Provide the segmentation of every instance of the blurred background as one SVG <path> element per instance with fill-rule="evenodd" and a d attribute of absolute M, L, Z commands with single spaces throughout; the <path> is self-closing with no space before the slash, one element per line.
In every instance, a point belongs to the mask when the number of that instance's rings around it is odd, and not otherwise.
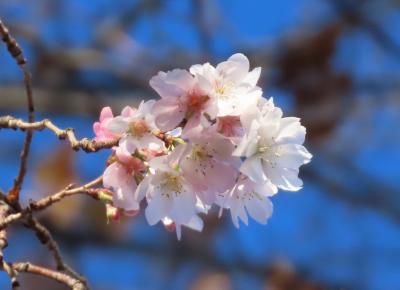
<path fill-rule="evenodd" d="M 300 116 L 308 131 L 306 145 L 314 156 L 312 162 L 301 170 L 305 188 L 297 193 L 281 193 L 273 197 L 274 213 L 266 227 L 252 222 L 236 231 L 228 215 L 219 220 L 215 212 L 205 218 L 205 230 L 201 234 L 186 230 L 180 243 L 160 225 L 149 227 L 142 216 L 107 225 L 103 205 L 83 196 L 71 198 L 44 212 L 39 218 L 52 229 L 69 263 L 87 277 L 93 290 L 148 290 L 306 290 L 331 289 L 400 290 L 400 0 L 284 0 L 280 1 L 198 0 L 137 0 L 115 1 L 41 0 L 35 1 L 1 0 L 0 15 L 25 50 L 33 76 L 38 119 L 48 117 L 62 127 L 74 127 L 79 137 L 93 137 L 92 124 L 103 106 L 110 105 L 117 113 L 124 105 L 136 105 L 140 100 L 157 97 L 148 84 L 149 79 L 160 70 L 187 68 L 192 64 L 208 61 L 216 64 L 236 52 L 246 53 L 253 66 L 263 66 L 260 83 L 266 96 L 271 96 L 287 115 Z M 23 190 L 25 201 L 52 193 L 73 181 L 82 182 L 95 178 L 102 173 L 109 152 L 94 154 L 76 153 L 48 132 L 36 133 L 29 162 L 30 171 Z M 25 96 L 20 72 L 4 48 L 0 45 L 0 115 L 10 114 L 25 118 Z M 11 246 L 6 249 L 6 257 L 12 261 L 31 261 L 45 265 L 54 265 L 51 257 L 26 228 L 16 225 L 9 230 Z M 18 169 L 18 158 L 24 134 L 2 130 L 0 134 L 0 188 L 8 190 Z M 66 289 L 61 286 L 41 278 L 22 275 L 22 289 Z M 0 272 L 0 288 L 7 289 L 9 282 L 5 274 Z"/>

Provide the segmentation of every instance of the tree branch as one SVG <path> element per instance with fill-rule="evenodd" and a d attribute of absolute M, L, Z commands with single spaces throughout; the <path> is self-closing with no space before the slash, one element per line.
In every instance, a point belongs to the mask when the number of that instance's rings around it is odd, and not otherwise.
<path fill-rule="evenodd" d="M 19 220 L 24 217 L 31 214 L 34 211 L 39 211 L 45 209 L 50 206 L 60 201 L 66 197 L 71 196 L 76 194 L 85 193 L 91 196 L 91 197 L 98 198 L 98 192 L 91 188 L 98 185 L 102 182 L 102 175 L 94 180 L 91 181 L 86 184 L 79 187 L 73 188 L 73 185 L 69 185 L 64 189 L 52 195 L 43 198 L 37 201 L 31 202 L 28 207 L 13 214 L 9 215 L 0 221 L 0 230 L 3 229 L 15 221 Z"/>
<path fill-rule="evenodd" d="M 47 128 L 47 129 L 51 131 L 61 140 L 68 139 L 72 149 L 76 151 L 81 149 L 88 153 L 92 152 L 96 152 L 102 149 L 109 149 L 118 144 L 119 138 L 112 141 L 102 142 L 96 141 L 92 139 L 85 138 L 78 140 L 75 135 L 73 128 L 62 129 L 58 127 L 49 120 L 45 119 L 41 121 L 35 122 L 24 122 L 23 120 L 10 116 L 4 116 L 0 118 L 0 129 L 4 128 L 8 128 L 16 130 L 36 130 L 41 131 Z"/>
<path fill-rule="evenodd" d="M 2 229 L 1 231 L 0 229 L 0 266 L 9 276 L 11 281 L 11 285 L 12 289 L 16 289 L 20 286 L 17 280 L 17 275 L 14 270 L 4 259 L 3 252 L 4 248 L 6 248 L 8 244 L 7 239 L 7 234 L 6 229 Z M 9 206 L 4 201 L 0 201 L 0 220 L 1 220 L 8 214 L 9 210 Z"/>
<path fill-rule="evenodd" d="M 20 273 L 24 272 L 27 273 L 43 276 L 61 283 L 69 287 L 73 290 L 84 290 L 88 289 L 85 284 L 78 280 L 69 276 L 69 275 L 63 273 L 39 266 L 32 264 L 28 262 L 16 263 L 11 264 L 12 269 Z"/>
<path fill-rule="evenodd" d="M 0 34 L 4 43 L 5 43 L 10 54 L 15 60 L 17 64 L 23 72 L 25 88 L 26 92 L 28 109 L 28 119 L 30 123 L 34 122 L 34 106 L 32 89 L 31 80 L 31 75 L 26 65 L 27 63 L 22 50 L 14 38 L 10 34 L 8 29 L 3 23 L 0 18 Z M 17 176 L 14 180 L 14 184 L 12 188 L 8 194 L 8 199 L 11 203 L 19 200 L 19 193 L 26 174 L 27 162 L 28 157 L 33 136 L 33 132 L 31 129 L 27 129 L 26 135 L 22 151 L 20 157 L 20 162 L 19 171 Z"/>

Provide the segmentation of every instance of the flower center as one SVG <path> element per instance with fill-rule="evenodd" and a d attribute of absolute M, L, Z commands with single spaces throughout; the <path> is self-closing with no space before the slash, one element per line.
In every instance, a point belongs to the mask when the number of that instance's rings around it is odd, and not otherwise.
<path fill-rule="evenodd" d="M 228 83 L 224 82 L 216 82 L 214 90 L 217 94 L 220 99 L 225 100 L 232 98 L 230 93 L 232 89 L 233 85 L 233 84 Z"/>
<path fill-rule="evenodd" d="M 269 153 L 270 150 L 271 152 L 272 147 L 267 145 L 262 145 L 264 146 L 259 146 L 258 149 L 258 153 L 263 154 Z"/>
<path fill-rule="evenodd" d="M 129 130 L 132 135 L 139 138 L 143 137 L 149 130 L 144 120 L 142 119 L 134 121 L 129 125 Z"/>
<path fill-rule="evenodd" d="M 192 153 L 191 155 L 194 160 L 203 160 L 203 159 L 212 157 L 208 152 L 204 146 L 198 145 L 197 144 L 193 146 Z"/>
<path fill-rule="evenodd" d="M 188 114 L 190 116 L 197 112 L 201 112 L 204 108 L 204 104 L 209 100 L 209 97 L 205 95 L 202 95 L 196 94 L 194 91 L 187 96 L 187 104 L 186 102 Z"/>
<path fill-rule="evenodd" d="M 163 195 L 164 195 L 169 198 L 174 192 L 176 196 L 177 195 L 181 193 L 183 188 L 181 178 L 180 176 L 174 175 L 169 173 L 165 173 L 164 181 L 160 184 L 163 189 Z"/>

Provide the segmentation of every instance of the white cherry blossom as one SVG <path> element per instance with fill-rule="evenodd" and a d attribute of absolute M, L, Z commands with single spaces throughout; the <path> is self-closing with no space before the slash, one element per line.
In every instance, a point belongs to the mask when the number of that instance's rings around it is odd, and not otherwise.
<path fill-rule="evenodd" d="M 236 149 L 234 155 L 247 157 L 241 166 L 240 170 L 252 180 L 261 183 L 271 181 L 273 185 L 284 190 L 297 191 L 302 187 L 302 181 L 298 178 L 299 168 L 302 165 L 307 163 L 311 160 L 312 156 L 303 145 L 306 132 L 305 127 L 301 126 L 299 118 L 289 117 L 282 118 L 282 110 L 274 106 L 272 100 L 268 102 L 264 102 L 261 108 L 255 110 L 257 113 L 250 113 L 258 116 L 250 121 L 246 120 L 245 113 L 243 116 L 246 133 L 242 140 Z"/>
<path fill-rule="evenodd" d="M 261 68 L 256 68 L 249 72 L 250 65 L 247 57 L 242 54 L 238 53 L 233 55 L 226 61 L 222 62 L 215 67 L 208 63 L 201 65 L 194 65 L 190 68 L 190 72 L 197 78 L 199 88 L 215 103 L 216 108 L 206 112 L 212 117 L 229 116 L 236 116 L 241 114 L 244 109 L 250 106 L 255 105 L 262 94 L 262 90 L 256 84 L 260 76 Z"/>

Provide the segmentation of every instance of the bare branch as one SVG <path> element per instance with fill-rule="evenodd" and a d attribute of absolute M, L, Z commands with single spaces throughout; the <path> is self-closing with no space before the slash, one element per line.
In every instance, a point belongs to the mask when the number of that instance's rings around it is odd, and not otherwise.
<path fill-rule="evenodd" d="M 94 180 L 86 184 L 79 187 L 73 188 L 70 186 L 59 192 L 49 196 L 41 199 L 35 202 L 30 203 L 29 208 L 32 211 L 37 211 L 42 210 L 60 201 L 64 198 L 73 195 L 83 193 L 90 194 L 92 197 L 94 192 L 90 189 L 93 187 L 102 183 L 102 175 Z"/>
<path fill-rule="evenodd" d="M 0 34 L 4 43 L 5 43 L 10 54 L 16 61 L 16 62 L 23 72 L 25 88 L 26 90 L 28 109 L 28 118 L 29 122 L 33 122 L 35 117 L 34 116 L 34 106 L 32 89 L 31 80 L 31 75 L 26 65 L 27 63 L 22 50 L 14 38 L 10 34 L 8 29 L 3 23 L 0 18 Z M 14 181 L 14 184 L 12 188 L 9 192 L 8 197 L 9 201 L 13 202 L 18 201 L 19 197 L 19 193 L 26 174 L 27 168 L 27 161 L 33 136 L 33 132 L 31 129 L 27 129 L 26 135 L 23 147 L 20 158 L 20 162 L 19 171 L 17 176 Z"/>
<path fill-rule="evenodd" d="M 28 207 L 13 214 L 9 215 L 0 221 L 0 230 L 5 228 L 10 224 L 30 214 L 34 211 L 39 211 L 45 209 L 50 206 L 60 201 L 66 197 L 71 196 L 77 194 L 85 193 L 89 195 L 94 198 L 98 198 L 98 192 L 92 189 L 95 186 L 101 184 L 102 180 L 102 175 L 94 180 L 89 182 L 83 186 L 73 188 L 73 185 L 69 185 L 64 189 L 52 195 L 43 198 L 37 201 L 31 202 Z"/>
<path fill-rule="evenodd" d="M 8 263 L 3 260 L 1 266 L 4 271 L 8 274 L 11 280 L 11 286 L 13 290 L 15 290 L 19 288 L 19 283 L 17 279 L 17 274 L 13 267 Z"/>
<path fill-rule="evenodd" d="M 41 131 L 46 128 L 53 132 L 60 140 L 68 139 L 73 150 L 77 151 L 77 150 L 81 149 L 87 152 L 96 152 L 102 149 L 108 149 L 118 144 L 119 139 L 118 138 L 112 141 L 105 142 L 101 142 L 85 138 L 78 140 L 75 135 L 73 128 L 62 129 L 58 127 L 49 120 L 45 119 L 41 121 L 32 123 L 33 122 L 25 122 L 21 119 L 17 119 L 11 116 L 0 117 L 0 129 L 5 128 L 17 129 L 24 130 L 36 130 Z"/>
<path fill-rule="evenodd" d="M 47 268 L 35 265 L 28 262 L 12 263 L 11 267 L 16 271 L 20 273 L 24 272 L 27 273 L 43 276 L 61 283 L 69 287 L 73 290 L 84 290 L 88 289 L 84 283 L 61 272 L 52 270 Z"/>
<path fill-rule="evenodd" d="M 3 249 L 7 247 L 8 244 L 7 239 L 7 234 L 6 229 L 2 229 L 1 231 L 0 229 L 0 266 L 9 276 L 11 280 L 11 285 L 12 289 L 16 289 L 20 286 L 17 280 L 17 276 L 13 268 L 4 260 L 3 253 Z M 9 211 L 9 207 L 4 201 L 0 201 L 0 220 L 3 220 L 6 215 L 7 215 Z"/>

